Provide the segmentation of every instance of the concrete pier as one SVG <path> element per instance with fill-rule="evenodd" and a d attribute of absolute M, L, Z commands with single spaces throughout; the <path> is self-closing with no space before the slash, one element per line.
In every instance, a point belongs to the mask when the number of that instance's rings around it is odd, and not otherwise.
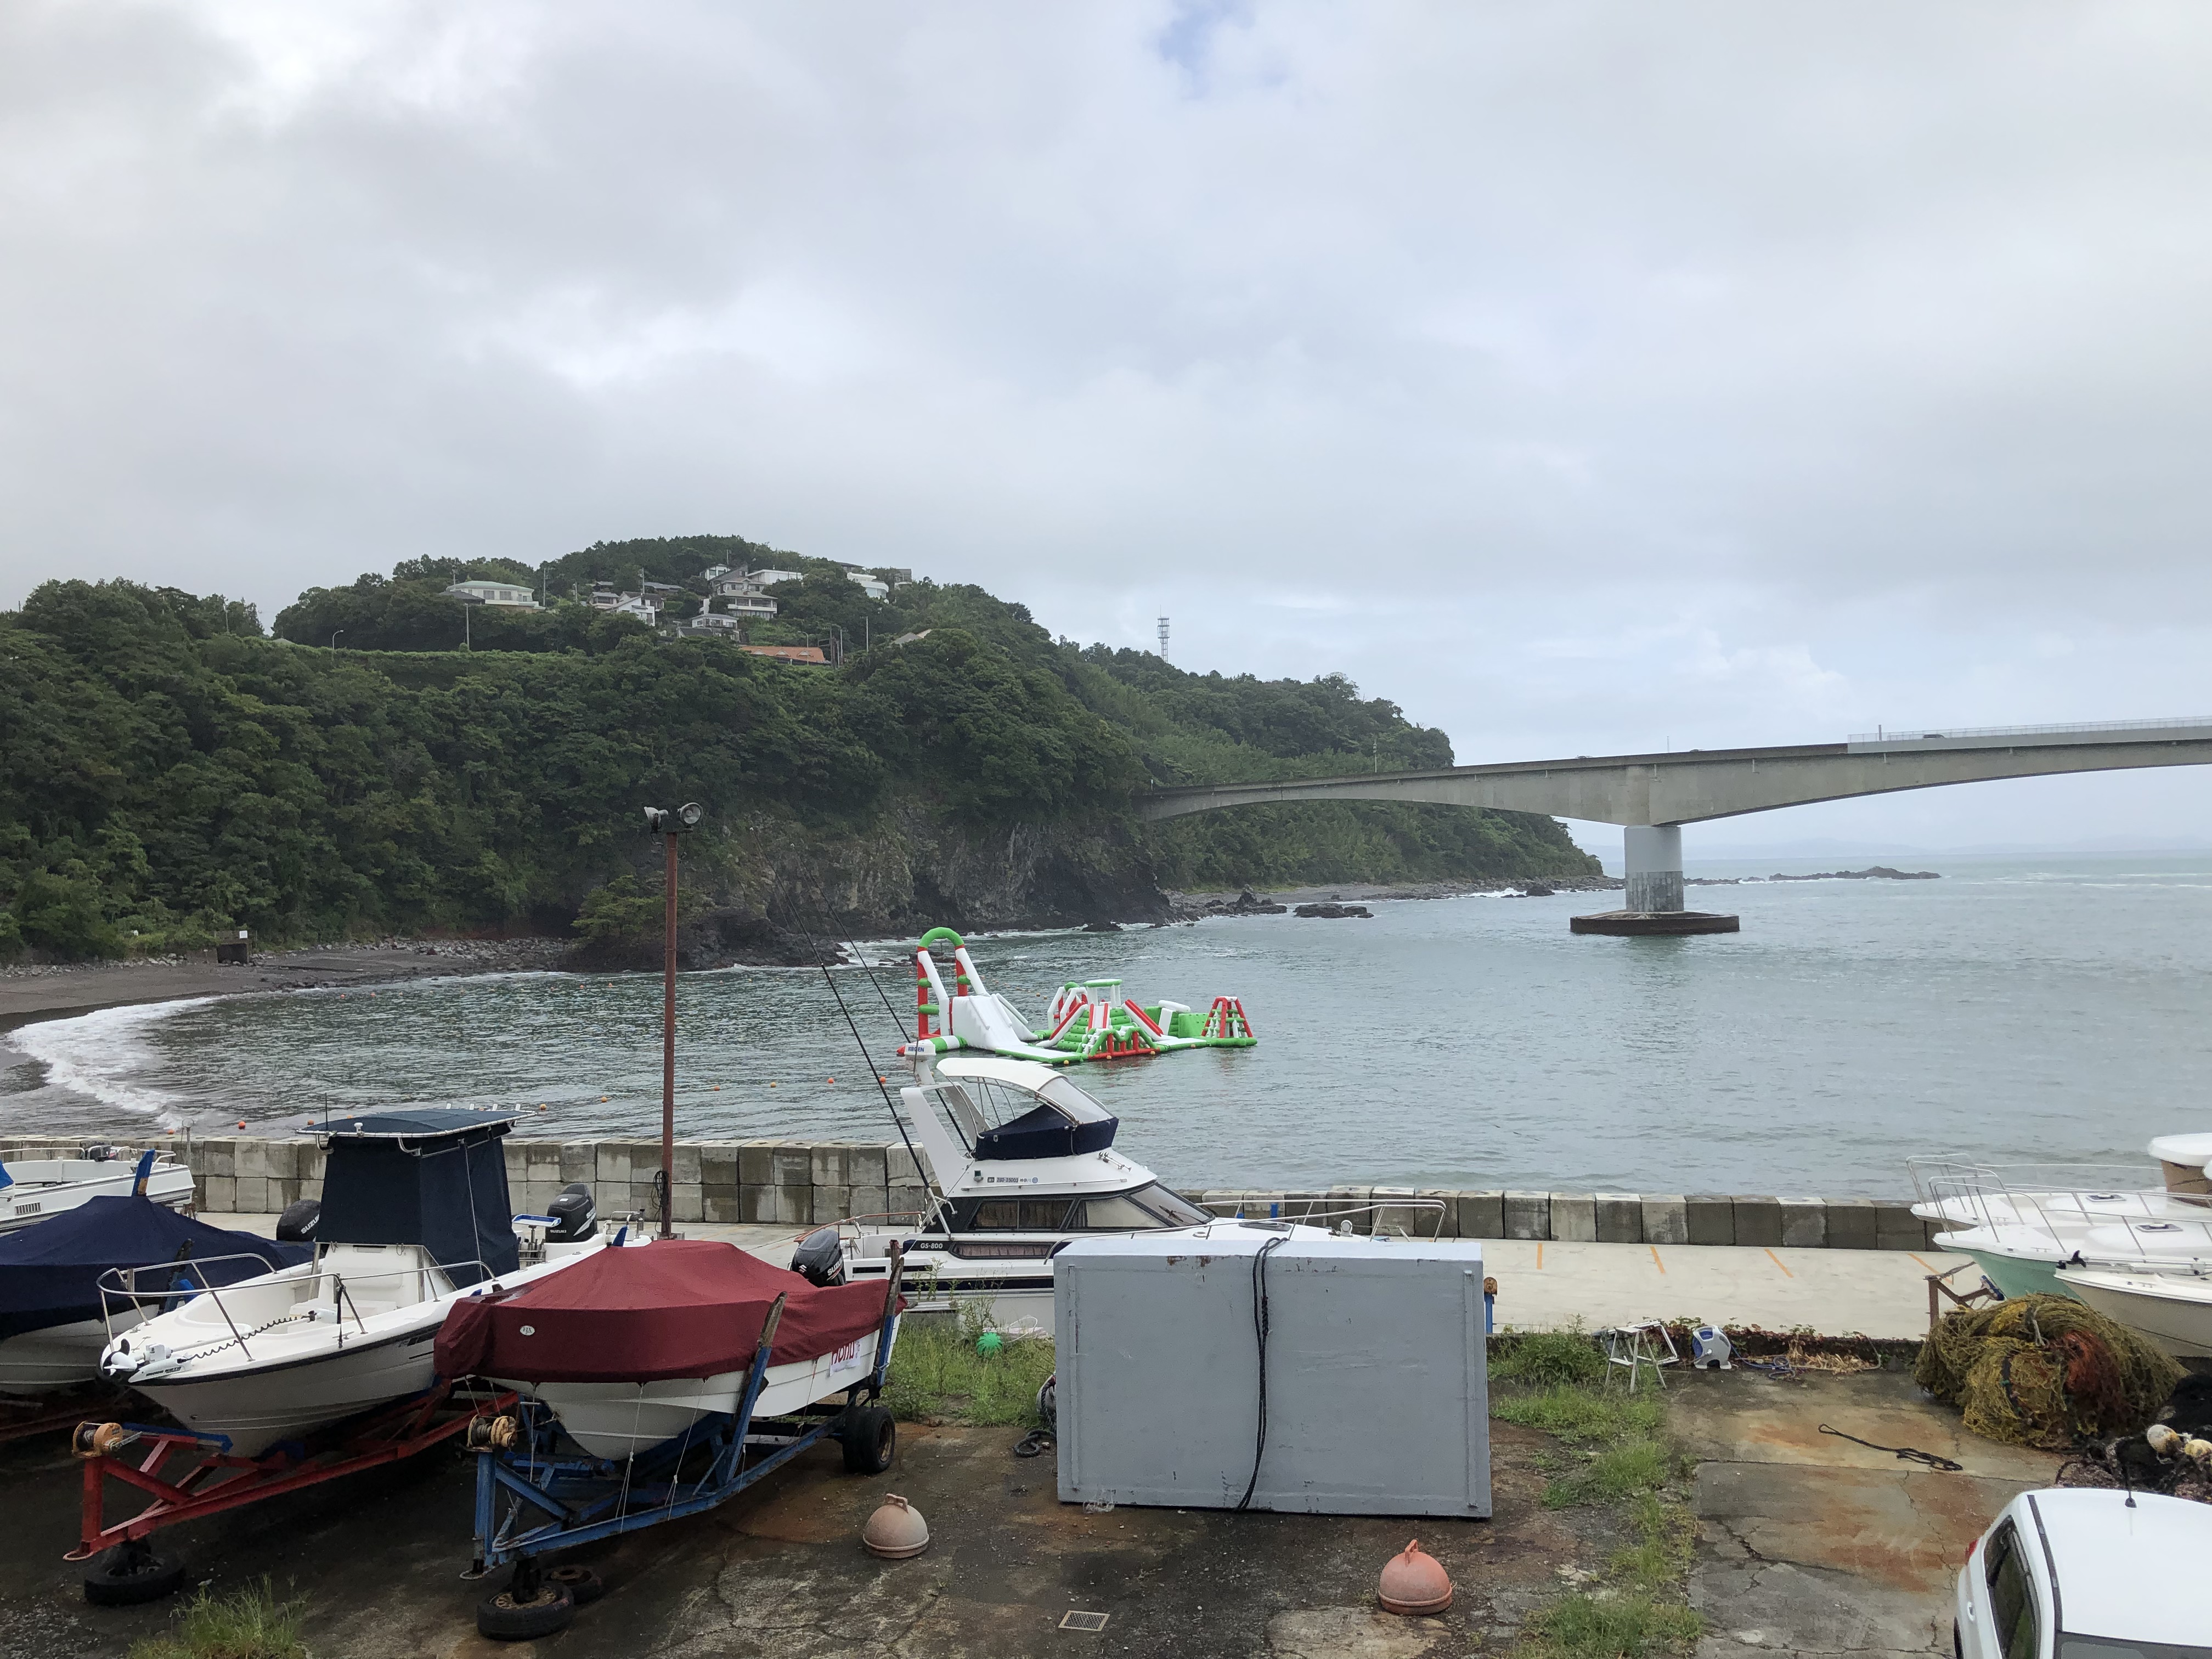
<path fill-rule="evenodd" d="M 1625 908 L 1571 918 L 1573 933 L 1638 936 L 1730 933 L 1741 931 L 1736 915 L 1685 909 L 1680 823 L 1638 824 L 1624 825 Z"/>

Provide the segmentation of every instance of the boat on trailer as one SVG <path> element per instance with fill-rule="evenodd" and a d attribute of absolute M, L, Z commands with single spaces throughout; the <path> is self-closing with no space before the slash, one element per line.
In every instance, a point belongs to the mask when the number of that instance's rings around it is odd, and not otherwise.
<path fill-rule="evenodd" d="M 903 1306 L 896 1261 L 884 1283 L 820 1287 L 724 1243 L 665 1238 L 633 1249 L 608 1251 L 549 1282 L 467 1300 L 451 1310 L 435 1346 L 441 1376 L 484 1376 L 520 1395 L 512 1409 L 470 1430 L 477 1460 L 474 1577 L 511 1565 L 508 1583 L 478 1606 L 478 1630 L 489 1638 L 528 1639 L 551 1634 L 569 1621 L 577 1587 L 594 1582 L 581 1566 L 544 1568 L 544 1556 L 717 1507 L 818 1443 L 838 1441 L 848 1471 L 880 1474 L 896 1456 L 896 1423 L 878 1401 Z"/>
<path fill-rule="evenodd" d="M 1053 1334 L 1053 1258 L 1076 1238 L 1194 1228 L 1221 1219 L 1176 1194 L 1114 1146 L 1119 1121 L 1061 1069 L 1039 1062 L 984 1054 L 939 1054 L 931 1043 L 915 1043 L 899 1051 L 913 1067 L 915 1081 L 899 1091 L 900 1113 L 933 1191 L 928 1208 L 915 1214 L 860 1218 L 806 1236 L 793 1265 L 817 1283 L 879 1283 L 901 1263 L 915 1310 L 927 1312 L 973 1305 L 988 1325 L 1006 1333 Z"/>
<path fill-rule="evenodd" d="M 112 1335 L 100 1357 L 101 1373 L 147 1395 L 195 1434 L 222 1441 L 228 1454 L 246 1458 L 433 1387 L 432 1344 L 454 1301 L 530 1284 L 560 1273 L 604 1247 L 587 1202 L 551 1224 L 525 1260 L 509 1201 L 501 1139 L 514 1120 L 460 1109 L 423 1109 L 336 1120 L 323 1132 L 328 1149 L 325 1190 L 310 1260 L 228 1283 L 179 1291 L 156 1285 L 144 1271 L 112 1274 L 104 1290 Z M 154 1316 L 125 1322 L 152 1295 L 164 1304 Z"/>

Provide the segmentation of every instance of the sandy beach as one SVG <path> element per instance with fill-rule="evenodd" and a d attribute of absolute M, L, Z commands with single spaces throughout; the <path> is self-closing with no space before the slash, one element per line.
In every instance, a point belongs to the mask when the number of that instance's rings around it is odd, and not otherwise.
<path fill-rule="evenodd" d="M 209 952 L 188 957 L 134 962 L 20 966 L 0 969 L 0 1032 L 41 1019 L 69 1017 L 106 1008 L 202 997 L 383 983 L 433 976 L 551 968 L 570 946 L 565 940 L 524 939 L 496 941 L 404 941 L 322 947 L 255 955 L 245 964 L 216 964 Z"/>

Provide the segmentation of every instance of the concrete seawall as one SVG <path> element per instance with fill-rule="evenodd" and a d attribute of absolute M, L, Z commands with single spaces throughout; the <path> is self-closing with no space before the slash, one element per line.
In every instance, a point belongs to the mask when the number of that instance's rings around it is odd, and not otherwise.
<path fill-rule="evenodd" d="M 1543 1242 L 1926 1250 L 1936 1228 L 1914 1218 L 1904 1200 L 1843 1197 L 1458 1190 L 1349 1185 L 1322 1190 L 1187 1190 L 1185 1196 L 1219 1212 L 1304 1219 L 1316 1212 L 1370 1205 L 1382 1206 L 1352 1218 L 1360 1231 L 1375 1225 L 1428 1234 L 1432 1203 L 1442 1207 L 1443 1236 Z M 912 1156 L 901 1143 L 761 1140 L 677 1142 L 672 1192 L 678 1222 L 788 1225 L 795 1229 L 854 1217 L 917 1211 L 927 1197 Z M 188 1158 L 202 1214 L 267 1214 L 321 1192 L 325 1154 L 311 1138 L 170 1137 L 141 1142 Z M 516 1207 L 540 1212 L 567 1184 L 590 1186 L 602 1215 L 651 1212 L 661 1149 L 658 1139 L 565 1141 L 509 1138 L 502 1143 Z M 82 1142 L 26 1139 L 0 1143 L 0 1159 L 76 1157 Z"/>

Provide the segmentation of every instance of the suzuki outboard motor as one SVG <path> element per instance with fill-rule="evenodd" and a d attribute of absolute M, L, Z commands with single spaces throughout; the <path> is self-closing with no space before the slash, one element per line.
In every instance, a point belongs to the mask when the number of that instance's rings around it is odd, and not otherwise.
<path fill-rule="evenodd" d="M 591 1238 L 597 1231 L 595 1205 L 591 1189 L 581 1182 L 568 1185 L 551 1200 L 547 1210 L 556 1224 L 546 1232 L 547 1242 L 575 1242 Z"/>
<path fill-rule="evenodd" d="M 299 1243 L 313 1243 L 316 1237 L 321 1207 L 320 1200 L 310 1198 L 299 1200 L 286 1206 L 278 1219 L 275 1236 L 279 1242 Z"/>
<path fill-rule="evenodd" d="M 790 1267 L 817 1286 L 828 1287 L 845 1283 L 844 1259 L 839 1229 L 832 1224 L 817 1230 L 801 1239 L 794 1251 Z"/>

